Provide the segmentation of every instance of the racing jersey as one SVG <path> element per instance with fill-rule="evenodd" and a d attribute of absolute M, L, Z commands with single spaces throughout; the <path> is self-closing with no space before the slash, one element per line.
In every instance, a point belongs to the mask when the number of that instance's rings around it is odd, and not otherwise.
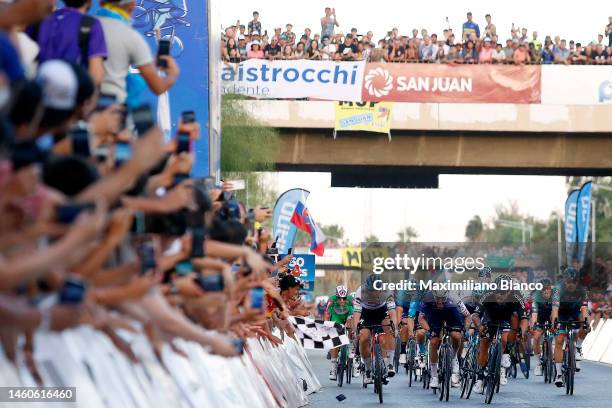
<path fill-rule="evenodd" d="M 488 321 L 509 323 L 513 314 L 518 314 L 519 318 L 526 319 L 527 317 L 524 300 L 519 292 L 513 291 L 503 303 L 498 303 L 496 300 L 496 291 L 489 291 L 482 296 L 481 301 L 476 307 L 474 314 L 484 318 Z"/>
<path fill-rule="evenodd" d="M 583 306 L 588 306 L 587 296 L 584 287 L 577 287 L 575 291 L 571 292 L 567 290 L 564 282 L 560 282 L 553 290 L 552 301 L 552 307 L 558 307 L 560 315 L 565 313 L 572 314 L 578 313 Z"/>
<path fill-rule="evenodd" d="M 547 301 L 543 296 L 541 291 L 536 291 L 533 297 L 532 306 L 532 312 L 538 314 L 538 322 L 544 322 L 550 320 L 553 302 L 552 296 Z"/>
<path fill-rule="evenodd" d="M 344 305 L 340 305 L 335 294 L 330 297 L 327 306 L 327 311 L 330 315 L 330 319 L 335 322 L 339 323 L 344 324 L 349 316 L 353 313 L 353 299 L 352 295 L 348 295 L 347 299 Z"/>
<path fill-rule="evenodd" d="M 355 293 L 354 304 L 354 312 L 361 313 L 362 309 L 374 310 L 386 305 L 388 310 L 394 310 L 396 306 L 394 297 L 392 292 L 388 290 L 362 289 L 364 287 L 360 286 Z"/>
<path fill-rule="evenodd" d="M 436 310 L 441 310 L 448 309 L 457 308 L 460 313 L 465 316 L 469 316 L 469 312 L 466 307 L 462 300 L 458 299 L 458 295 L 453 295 L 451 292 L 448 297 L 444 303 L 442 307 L 438 307 L 435 299 L 432 292 L 428 291 L 422 298 L 420 310 L 421 311 L 427 314 L 426 312 L 432 312 Z"/>

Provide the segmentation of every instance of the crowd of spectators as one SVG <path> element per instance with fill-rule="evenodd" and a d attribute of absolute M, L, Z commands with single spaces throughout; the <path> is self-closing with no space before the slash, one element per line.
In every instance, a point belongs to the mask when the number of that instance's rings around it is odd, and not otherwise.
<path fill-rule="evenodd" d="M 104 333 L 133 361 L 138 358 L 118 329 L 145 332 L 161 360 L 161 346 L 176 336 L 198 343 L 218 356 L 239 356 L 247 336 L 257 336 L 277 344 L 281 341 L 271 333 L 274 325 L 291 334 L 288 314 L 310 313 L 299 294 L 300 281 L 286 272 L 290 256 L 274 260 L 270 255 L 272 244 L 270 231 L 259 226 L 271 217 L 270 208 L 247 208 L 233 197 L 231 182 L 190 178 L 194 157 L 190 147 L 201 130 L 193 112 L 184 112 L 178 127 L 178 137 L 166 144 L 149 106 L 141 104 L 134 88 L 146 87 L 158 94 L 172 88 L 181 73 L 175 60 L 169 55 L 154 57 L 142 35 L 130 26 L 130 16 L 136 5 L 134 0 L 104 0 L 96 16 L 87 15 L 91 0 L 64 0 L 66 7 L 55 9 L 55 0 L 19 0 L 0 3 L 0 352 L 14 362 L 23 357 L 34 378 L 41 382 L 34 356 L 35 331 L 59 331 L 87 324 Z M 130 65 L 135 66 L 141 75 L 130 74 Z"/>
<path fill-rule="evenodd" d="M 572 40 L 568 41 L 559 36 L 545 36 L 543 43 L 537 31 L 532 31 L 530 36 L 528 29 L 512 26 L 506 40 L 493 22 L 490 13 L 484 16 L 486 22 L 483 31 L 473 19 L 472 13 L 468 12 L 461 33 L 454 33 L 450 26 L 442 30 L 441 36 L 426 29 L 413 29 L 410 34 L 400 34 L 398 28 L 392 28 L 384 38 L 376 40 L 372 31 L 363 32 L 354 27 L 346 34 L 336 30 L 339 25 L 335 9 L 327 7 L 320 23 L 320 33 L 315 33 L 307 27 L 301 35 L 294 33 L 292 24 L 286 24 L 284 32 L 279 26 L 270 32 L 263 30 L 258 11 L 253 12 L 253 19 L 245 26 L 238 21 L 225 29 L 222 38 L 222 54 L 224 61 L 234 63 L 253 58 L 276 60 L 290 60 L 299 59 L 344 61 L 349 60 L 365 60 L 369 62 L 430 63 L 474 64 L 481 63 L 508 64 L 612 64 L 612 15 L 604 30 L 605 34 L 599 34 L 596 40 L 583 44 Z M 603 40 L 606 36 L 608 44 Z"/>

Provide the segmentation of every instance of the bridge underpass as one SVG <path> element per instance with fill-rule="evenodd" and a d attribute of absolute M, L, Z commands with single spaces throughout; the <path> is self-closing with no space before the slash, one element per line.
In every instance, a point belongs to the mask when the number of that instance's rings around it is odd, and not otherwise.
<path fill-rule="evenodd" d="M 281 136 L 276 169 L 283 171 L 311 171 L 332 172 L 332 186 L 436 188 L 439 174 L 503 174 L 584 175 L 597 176 L 612 175 L 612 105 L 559 105 L 394 103 L 392 113 L 392 141 L 384 134 L 361 132 L 340 132 L 333 138 L 334 116 L 334 102 L 326 101 L 250 100 L 237 102 L 261 123 L 278 128 Z"/>

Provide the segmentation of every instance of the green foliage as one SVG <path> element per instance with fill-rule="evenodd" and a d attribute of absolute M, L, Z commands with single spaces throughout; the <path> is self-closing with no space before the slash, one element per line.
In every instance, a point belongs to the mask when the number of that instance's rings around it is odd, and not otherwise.
<path fill-rule="evenodd" d="M 468 224 L 466 227 L 465 236 L 469 242 L 476 242 L 480 240 L 484 230 L 484 227 L 480 216 L 476 215 L 468 222 Z"/>
<path fill-rule="evenodd" d="M 322 231 L 328 239 L 332 239 L 341 240 L 344 238 L 344 232 L 345 234 L 344 228 L 336 224 L 333 224 L 329 225 L 324 225 L 320 227 Z"/>
<path fill-rule="evenodd" d="M 419 236 L 418 232 L 414 228 L 410 226 L 407 226 L 401 230 L 397 233 L 398 237 L 398 241 L 402 243 L 407 243 L 412 242 Z"/>
<path fill-rule="evenodd" d="M 278 154 L 279 134 L 276 129 L 264 126 L 253 118 L 237 103 L 240 98 L 235 96 L 223 96 L 221 107 L 222 111 L 221 116 L 222 139 L 221 144 L 221 171 L 245 172 L 273 170 L 275 161 Z"/>
<path fill-rule="evenodd" d="M 245 190 L 238 190 L 234 192 L 236 197 L 240 202 L 244 203 L 247 208 L 253 208 L 257 206 L 273 208 L 279 193 L 273 188 L 271 183 L 266 179 L 266 173 L 244 172 L 226 172 L 222 172 L 222 178 L 226 180 L 245 180 Z"/>
<path fill-rule="evenodd" d="M 375 235 L 374 234 L 370 234 L 364 238 L 364 242 L 368 244 L 379 242 L 380 242 L 379 238 Z"/>

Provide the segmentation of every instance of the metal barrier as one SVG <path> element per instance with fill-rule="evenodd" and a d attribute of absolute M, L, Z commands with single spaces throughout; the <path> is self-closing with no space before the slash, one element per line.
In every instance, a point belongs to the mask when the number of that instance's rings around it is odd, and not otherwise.
<path fill-rule="evenodd" d="M 84 407 L 223 407 L 299 407 L 308 404 L 308 394 L 318 391 L 321 387 L 300 344 L 290 338 L 285 338 L 282 346 L 274 347 L 266 340 L 248 339 L 243 357 L 228 359 L 208 354 L 200 345 L 180 339 L 173 340 L 174 346 L 186 354 L 188 358 L 176 353 L 168 343 L 163 346 L 161 352 L 163 364 L 159 362 L 148 340 L 144 335 L 120 331 L 121 336 L 129 342 L 140 362 L 134 364 L 121 352 L 117 350 L 108 337 L 88 325 L 59 333 L 40 332 L 35 335 L 35 351 L 34 358 L 45 386 L 74 386 L 77 391 L 77 406 Z M 25 364 L 23 352 L 18 352 L 16 366 L 8 360 L 0 347 L 0 386 L 38 386 Z M 74 403 L 65 405 L 75 407 Z M 53 406 L 62 406 L 59 402 Z"/>
<path fill-rule="evenodd" d="M 588 360 L 612 364 L 612 322 L 609 318 L 605 320 L 601 319 L 597 327 L 592 328 L 591 332 L 587 335 L 583 343 L 583 357 Z"/>

